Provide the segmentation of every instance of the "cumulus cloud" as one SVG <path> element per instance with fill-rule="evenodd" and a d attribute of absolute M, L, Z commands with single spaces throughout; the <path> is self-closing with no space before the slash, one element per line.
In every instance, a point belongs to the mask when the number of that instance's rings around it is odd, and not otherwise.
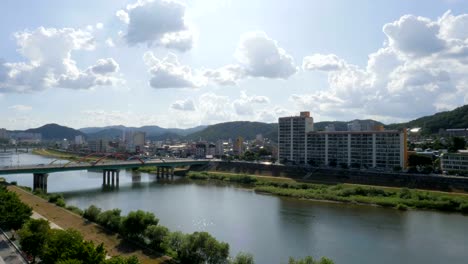
<path fill-rule="evenodd" d="M 245 91 L 242 91 L 241 94 L 240 98 L 236 100 L 234 100 L 233 105 L 234 108 L 237 114 L 245 116 L 246 115 L 252 115 L 254 112 L 254 108 L 256 104 L 266 104 L 270 102 L 268 97 L 264 96 L 248 96 Z"/>
<path fill-rule="evenodd" d="M 297 71 L 293 58 L 283 49 L 279 47 L 276 41 L 270 38 L 263 32 L 249 32 L 242 36 L 238 47 L 235 54 L 241 65 L 245 67 L 247 73 L 252 76 L 256 77 L 277 78 L 286 79 Z"/>
<path fill-rule="evenodd" d="M 176 1 L 160 0 L 139 0 L 136 3 L 129 5 L 124 9 L 116 12 L 116 16 L 122 21 L 127 24 L 127 31 L 124 36 L 128 44 L 132 45 L 144 43 L 150 46 L 162 46 L 185 51 L 191 48 L 192 44 L 192 34 L 185 20 L 185 5 Z"/>
<path fill-rule="evenodd" d="M 193 102 L 191 99 L 187 99 L 185 100 L 178 100 L 171 104 L 170 108 L 175 110 L 186 111 L 194 111 L 195 109 L 195 107 Z"/>
<path fill-rule="evenodd" d="M 184 88 L 197 87 L 198 85 L 196 79 L 192 74 L 190 67 L 186 66 L 180 64 L 175 54 L 170 54 L 162 60 L 156 58 L 152 52 L 146 52 L 143 57 L 144 60 L 149 69 L 151 76 L 149 83 L 151 87 L 158 89 L 167 88 Z"/>
<path fill-rule="evenodd" d="M 427 18 L 405 15 L 396 21 L 384 25 L 383 30 L 387 37 L 383 47 L 370 55 L 365 69 L 351 64 L 333 55 L 313 55 L 304 58 L 303 65 L 304 70 L 319 70 L 328 72 L 329 89 L 309 94 L 293 95 L 289 99 L 301 109 L 309 109 L 324 116 L 351 118 L 367 116 L 377 117 L 383 120 L 397 120 L 412 118 L 442 110 L 448 110 L 460 105 L 468 103 L 467 92 L 468 94 L 468 77 L 466 73 L 468 69 L 468 46 L 467 35 L 468 22 L 467 15 L 454 16 L 450 11 L 437 20 L 431 20 Z"/>
<path fill-rule="evenodd" d="M 106 74 L 118 72 L 119 68 L 119 66 L 116 61 L 112 58 L 107 58 L 105 59 L 99 59 L 97 62 L 97 64 L 91 67 L 91 71 L 96 74 L 106 75 L 104 74 Z"/>
<path fill-rule="evenodd" d="M 303 60 L 302 68 L 305 70 L 310 70 L 331 71 L 335 71 L 344 67 L 345 66 L 345 62 L 344 61 L 340 59 L 334 54 L 329 54 L 325 55 L 321 54 L 314 54 L 310 56 L 306 56 Z"/>
<path fill-rule="evenodd" d="M 291 55 L 287 54 L 285 50 L 278 46 L 277 42 L 269 37 L 263 32 L 249 32 L 242 35 L 235 53 L 236 63 L 226 65 L 217 69 L 210 69 L 202 71 L 202 75 L 207 78 L 207 82 L 212 82 L 219 85 L 235 85 L 238 81 L 248 77 L 258 77 L 278 79 L 287 79 L 298 70 Z"/>
<path fill-rule="evenodd" d="M 102 67 L 101 63 L 111 61 L 114 67 L 114 74 L 118 69 L 118 64 L 112 59 L 98 60 L 97 64 L 84 70 L 80 70 L 71 56 L 72 51 L 79 50 L 93 50 L 95 46 L 94 38 L 91 31 L 69 28 L 63 28 L 61 29 L 40 27 L 33 31 L 23 31 L 15 33 L 15 37 L 18 45 L 18 52 L 27 60 L 23 62 L 3 63 L 0 67 L 0 92 L 30 92 L 36 90 L 42 90 L 53 87 L 57 87 L 79 89 L 85 89 L 97 86 L 114 84 L 120 79 L 110 75 L 103 76 L 102 73 L 93 72 L 92 68 L 97 66 L 96 70 Z"/>

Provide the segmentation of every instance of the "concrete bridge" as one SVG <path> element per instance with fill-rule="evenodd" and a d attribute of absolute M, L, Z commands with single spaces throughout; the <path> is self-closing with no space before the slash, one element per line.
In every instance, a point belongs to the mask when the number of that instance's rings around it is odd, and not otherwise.
<path fill-rule="evenodd" d="M 76 163 L 70 162 L 66 164 L 42 164 L 18 166 L 8 166 L 0 167 L 0 175 L 23 174 L 29 173 L 33 174 L 34 179 L 33 184 L 33 190 L 40 189 L 47 191 L 47 182 L 48 174 L 50 173 L 66 171 L 89 170 L 97 170 L 102 171 L 103 186 L 109 186 L 113 187 L 119 185 L 119 171 L 122 169 L 134 169 L 142 167 L 157 166 L 157 176 L 173 176 L 175 167 L 191 166 L 196 165 L 205 165 L 209 163 L 209 160 L 193 159 L 181 159 L 165 160 L 157 159 L 155 160 L 148 160 L 144 161 L 140 160 L 120 161 L 113 161 L 102 163 Z"/>

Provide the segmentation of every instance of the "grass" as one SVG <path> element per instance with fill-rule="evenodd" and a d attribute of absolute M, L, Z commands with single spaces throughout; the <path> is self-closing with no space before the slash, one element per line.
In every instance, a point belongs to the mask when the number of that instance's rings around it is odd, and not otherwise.
<path fill-rule="evenodd" d="M 327 185 L 325 184 L 314 184 L 305 182 L 301 182 L 288 178 L 265 177 L 248 175 L 213 172 L 188 172 L 188 178 L 194 180 L 211 180 L 235 183 L 239 183 L 251 188 L 257 192 L 304 199 L 324 200 L 331 201 L 375 205 L 394 208 L 399 210 L 416 209 L 425 209 L 450 212 L 468 213 L 468 196 L 463 194 L 447 193 L 435 191 L 430 191 L 416 190 L 405 188 L 394 188 L 370 186 L 346 184 Z"/>
<path fill-rule="evenodd" d="M 119 237 L 118 235 L 103 228 L 97 224 L 91 223 L 80 216 L 61 207 L 55 205 L 42 198 L 20 188 L 15 186 L 8 186 L 9 190 L 18 194 L 22 202 L 33 208 L 33 210 L 37 212 L 52 222 L 65 229 L 72 228 L 78 230 L 83 236 L 85 240 L 91 240 L 97 245 L 103 243 L 106 250 L 110 256 L 123 256 L 128 257 L 133 255 L 137 256 L 141 263 L 164 263 L 167 259 L 167 257 L 159 257 L 145 254 L 141 249 Z"/>

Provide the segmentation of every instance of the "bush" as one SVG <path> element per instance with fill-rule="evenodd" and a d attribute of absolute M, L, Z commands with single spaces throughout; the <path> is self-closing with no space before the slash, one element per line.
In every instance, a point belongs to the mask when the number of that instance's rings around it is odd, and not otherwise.
<path fill-rule="evenodd" d="M 66 205 L 65 200 L 63 198 L 59 198 L 59 199 L 55 201 L 55 204 L 60 207 L 65 207 Z"/>
<path fill-rule="evenodd" d="M 66 209 L 72 212 L 81 216 L 82 216 L 84 212 L 79 208 L 75 206 L 67 206 Z"/>
<path fill-rule="evenodd" d="M 12 185 L 16 185 L 15 186 L 17 185 L 17 181 L 13 181 L 9 183 Z"/>
<path fill-rule="evenodd" d="M 48 201 L 48 202 L 52 203 L 56 203 L 57 201 L 57 200 L 61 199 L 63 200 L 64 198 L 62 194 L 51 194 L 50 196 L 49 194 Z"/>
<path fill-rule="evenodd" d="M 122 223 L 121 210 L 119 209 L 114 209 L 112 210 L 108 210 L 103 212 L 98 215 L 97 219 L 97 223 L 115 232 L 119 232 L 121 229 L 121 221 Z"/>
<path fill-rule="evenodd" d="M 240 252 L 236 255 L 236 257 L 229 263 L 234 264 L 254 264 L 254 259 L 252 254 Z"/>
<path fill-rule="evenodd" d="M 395 208 L 402 211 L 405 211 L 409 208 L 404 204 L 403 204 L 399 203 Z"/>
<path fill-rule="evenodd" d="M 157 251 L 159 251 L 163 248 L 162 244 L 163 242 L 169 234 L 170 233 L 168 229 L 169 228 L 167 228 L 163 226 L 151 225 L 146 228 L 144 234 L 149 241 L 149 246 L 153 249 Z"/>
<path fill-rule="evenodd" d="M 468 202 L 464 202 L 466 203 L 461 203 L 459 207 L 459 210 L 463 213 L 468 213 Z"/>
<path fill-rule="evenodd" d="M 96 222 L 98 217 L 101 212 L 101 209 L 95 206 L 96 205 L 91 205 L 84 211 L 83 216 L 86 219 L 93 222 Z"/>

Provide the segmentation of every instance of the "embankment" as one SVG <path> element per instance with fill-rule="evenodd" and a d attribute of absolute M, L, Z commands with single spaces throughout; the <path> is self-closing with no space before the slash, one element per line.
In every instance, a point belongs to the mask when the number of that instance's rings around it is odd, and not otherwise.
<path fill-rule="evenodd" d="M 215 161 L 206 166 L 190 168 L 193 170 L 203 170 L 245 174 L 281 177 L 287 177 L 303 181 L 319 183 L 328 183 L 332 184 L 339 183 L 345 183 L 369 185 L 396 187 L 406 187 L 410 188 L 454 192 L 468 192 L 468 177 L 440 176 L 436 175 L 395 173 L 370 171 L 332 168 L 306 168 L 294 166 L 270 165 L 252 163 L 230 162 L 219 162 Z"/>

